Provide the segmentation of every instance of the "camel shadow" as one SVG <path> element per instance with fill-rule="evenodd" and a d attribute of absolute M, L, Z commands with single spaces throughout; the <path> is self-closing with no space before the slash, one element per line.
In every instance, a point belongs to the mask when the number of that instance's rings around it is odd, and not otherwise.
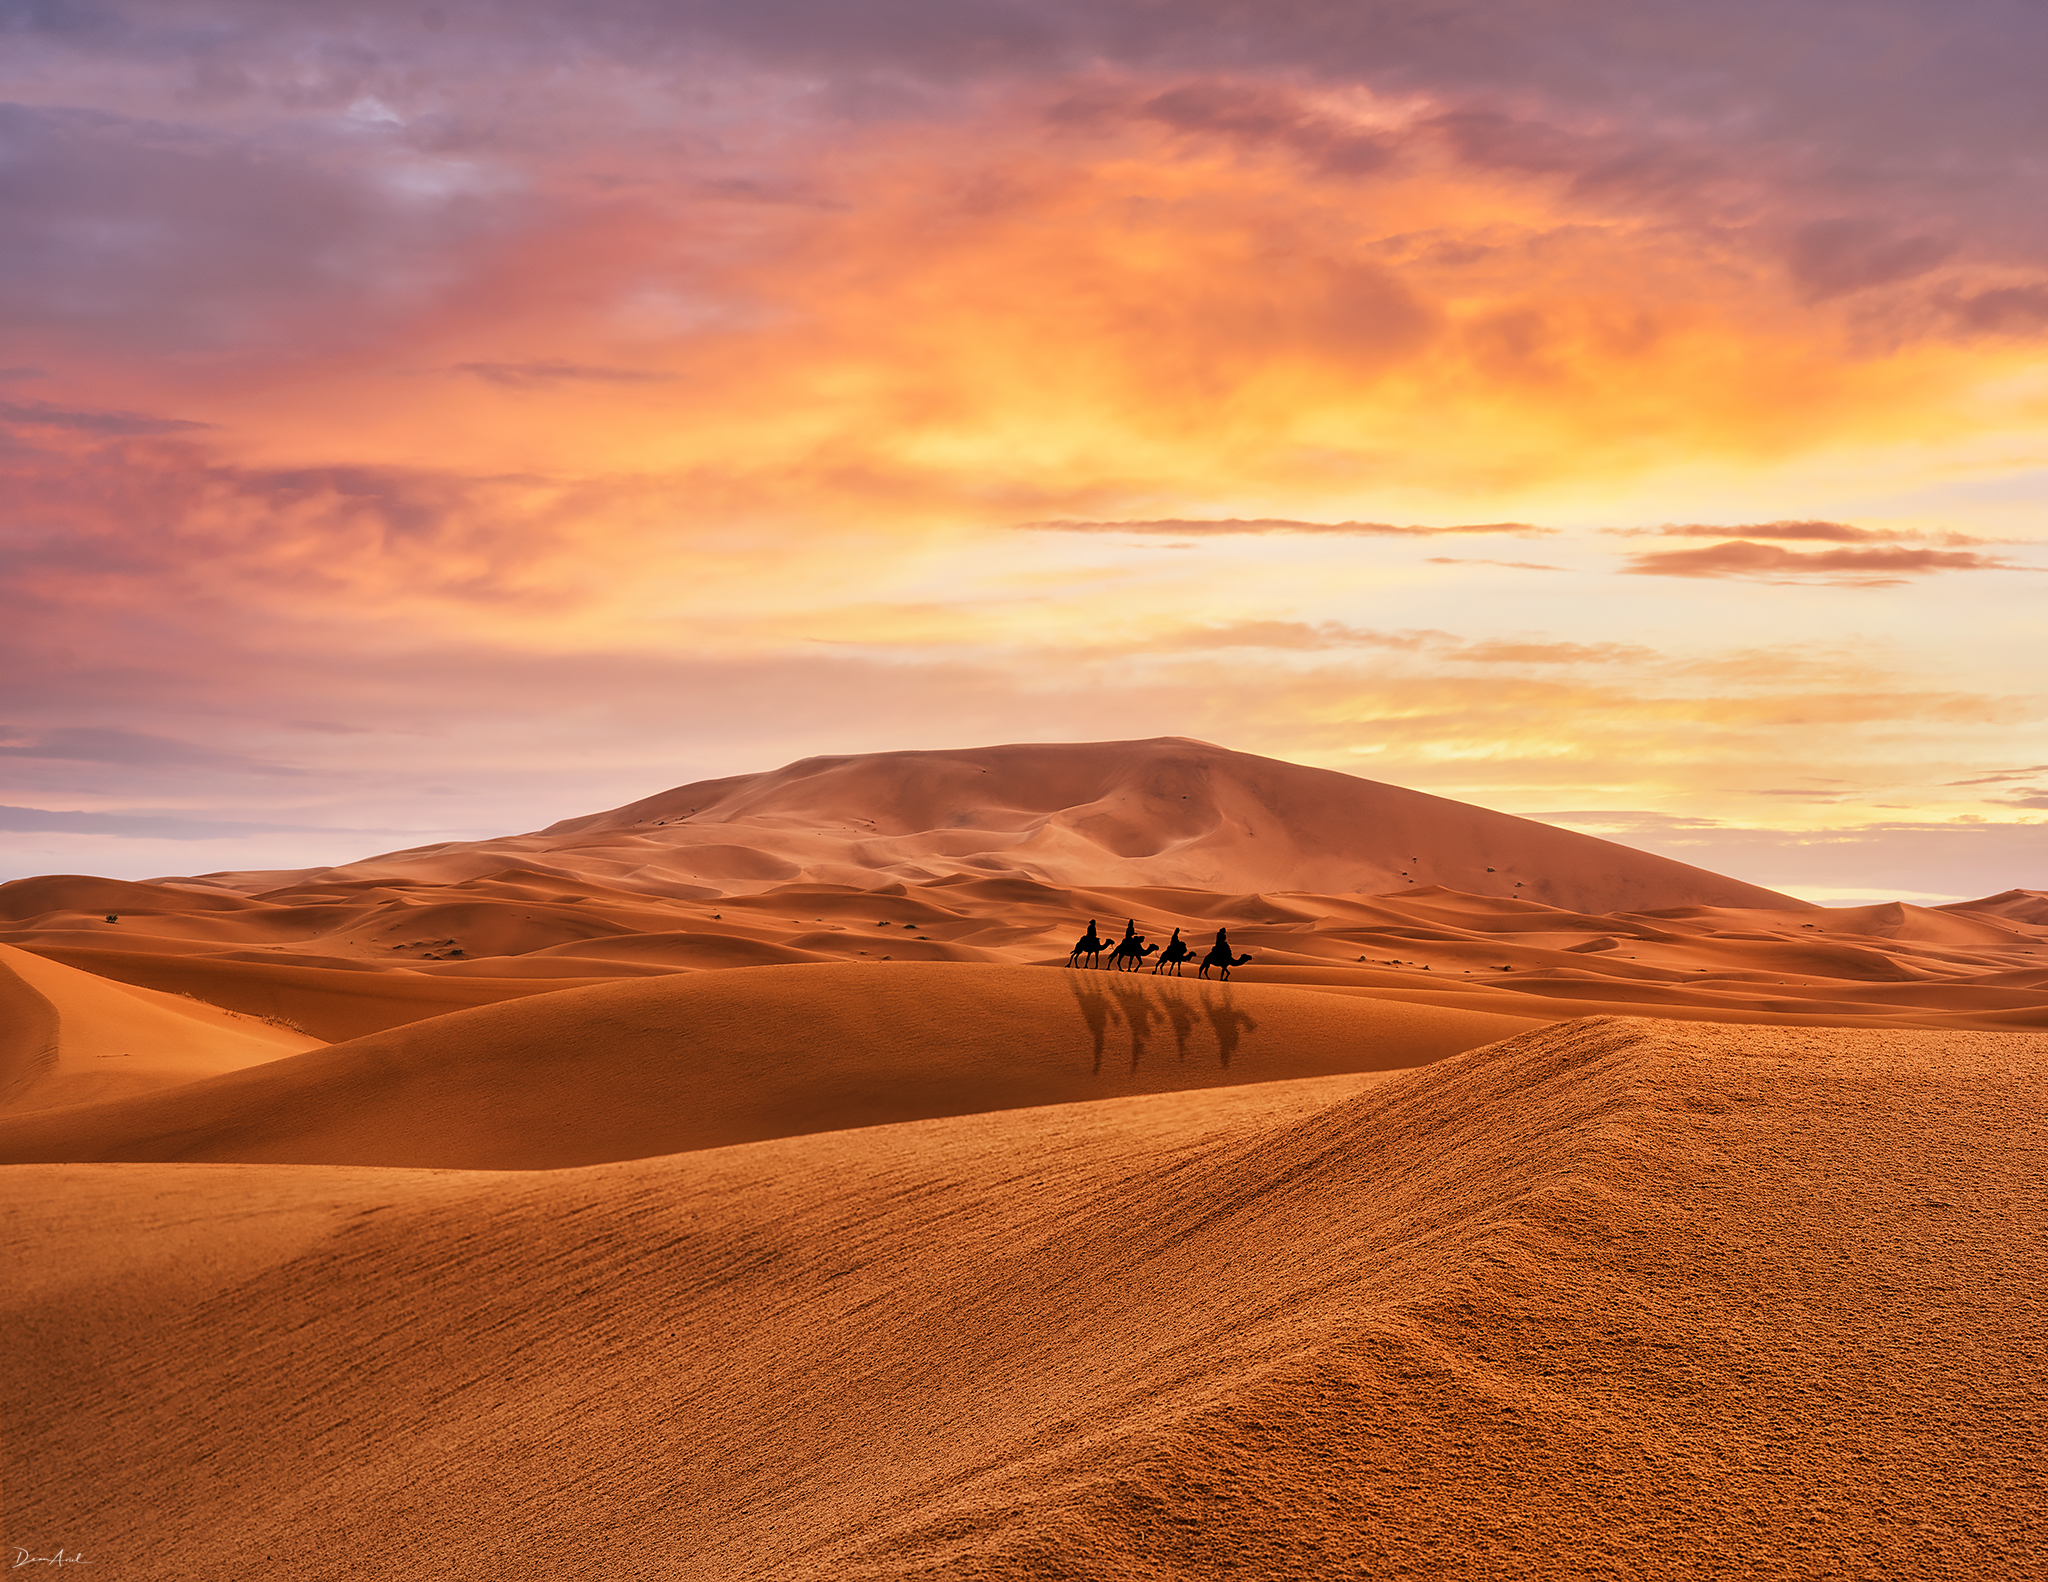
<path fill-rule="evenodd" d="M 1233 990 L 1226 986 L 1218 992 L 1204 995 L 1204 1011 L 1217 1042 L 1221 1066 L 1227 1071 L 1245 1033 L 1256 1032 L 1258 1024 L 1249 1014 L 1238 1008 Z"/>
<path fill-rule="evenodd" d="M 1259 1023 L 1238 1004 L 1234 990 L 1226 985 L 1197 988 L 1075 970 L 1065 973 L 1091 1044 L 1091 1075 L 1101 1075 L 1109 1044 L 1120 1031 L 1128 1047 L 1128 1075 L 1135 1077 L 1159 1027 L 1171 1029 L 1178 1061 L 1184 1065 L 1204 1023 L 1215 1047 L 1220 1068 L 1228 1071 L 1246 1036 L 1257 1031 Z"/>

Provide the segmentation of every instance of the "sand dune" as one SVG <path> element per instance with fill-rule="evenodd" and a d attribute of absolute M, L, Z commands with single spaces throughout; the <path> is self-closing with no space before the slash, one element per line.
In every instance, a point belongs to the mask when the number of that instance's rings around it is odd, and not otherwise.
<path fill-rule="evenodd" d="M 550 1169 L 926 1117 L 1413 1066 L 1527 1029 L 1524 1019 L 1275 988 L 1141 978 L 1125 974 L 908 963 L 888 968 L 826 965 L 678 976 L 569 990 L 445 1015 L 149 1097 L 0 1120 L 0 1162 L 190 1160 L 479 1169 Z"/>
<path fill-rule="evenodd" d="M 284 1018 L 259 1019 L 202 1002 L 192 997 L 118 983 L 10 947 L 0 946 L 0 982 L 7 984 L 0 1007 L 0 1112 L 21 1113 L 141 1094 L 263 1064 L 321 1045 L 322 1041 Z"/>
<path fill-rule="evenodd" d="M 333 1043 L 455 1010 L 599 980 L 532 981 L 523 976 L 470 979 L 428 976 L 413 972 L 370 972 L 341 959 L 320 967 L 208 956 L 77 950 L 45 946 L 35 952 L 43 958 L 105 979 L 201 1000 L 258 1019 L 277 1018 L 297 1024 L 318 1039 Z"/>
<path fill-rule="evenodd" d="M 1392 1078 L 1340 1078 L 934 1120 L 555 1173 L 509 1175 L 202 1165 L 19 1166 L 8 1171 L 9 1523 L 87 1554 L 109 1576 L 164 1576 L 233 1563 L 308 1582 L 400 1566 L 422 1577 L 602 1574 L 811 1582 L 856 1578 L 1569 1577 L 1683 1576 L 2033 1579 L 2048 1548 L 2048 1413 L 2038 1374 L 2048 1242 L 2048 1040 L 2024 1035 L 1709 1028 L 1603 1020 L 1545 1029 Z"/>
<path fill-rule="evenodd" d="M 534 834 L 387 854 L 328 870 L 287 875 L 217 876 L 236 890 L 252 894 L 304 883 L 448 884 L 478 880 L 515 867 L 549 878 L 673 896 L 735 894 L 806 882 L 870 889 L 889 881 L 917 884 L 949 876 L 1016 876 L 1054 885 L 1168 886 L 1234 893 L 1280 890 L 1384 892 L 1431 884 L 1593 910 L 1695 904 L 1798 907 L 1785 896 L 1606 841 L 1419 792 L 1174 737 L 1146 741 L 1018 745 L 943 752 L 898 752 L 803 760 L 772 772 L 686 785 L 607 812 L 566 820 Z"/>
<path fill-rule="evenodd" d="M 1243 979 L 1545 1019 L 1640 1009 L 1688 1019 L 1945 1027 L 2048 1025 L 2048 994 L 2024 974 L 2048 966 L 2048 893 L 2021 890 L 1935 909 L 1895 904 L 1826 910 L 1624 848 L 1454 802 L 1177 739 L 812 759 L 775 772 L 693 785 L 531 835 L 394 854 L 322 871 L 127 884 L 75 875 L 0 884 L 0 941 L 125 982 L 212 998 L 230 964 L 248 969 L 221 1004 L 289 1016 L 318 1001 L 318 1035 L 340 1039 L 394 1024 L 409 999 L 416 1015 L 589 981 L 799 963 L 903 961 L 1059 964 L 1087 921 L 1130 919 L 1156 944 L 1176 930 L 1203 944 L 1222 926 L 1251 958 Z M 461 980 L 470 990 L 311 988 L 310 973 Z M 353 1019 L 340 1007 L 353 994 L 379 1009 Z"/>
<path fill-rule="evenodd" d="M 665 898 L 567 883 L 548 893 L 527 869 L 452 885 L 289 888 L 193 914 L 213 938 L 174 937 L 175 920 L 121 913 L 117 922 L 72 910 L 27 912 L 64 895 L 48 884 L 26 903 L 0 885 L 0 902 L 25 915 L 0 926 L 0 941 L 125 982 L 190 993 L 242 1011 L 289 1016 L 323 1038 L 346 1038 L 446 1009 L 595 980 L 790 963 L 908 961 L 1058 964 L 1091 917 L 1116 932 L 1128 917 L 1157 945 L 1176 929 L 1202 945 L 1227 926 L 1238 953 L 1251 952 L 1242 980 L 1341 989 L 1469 1009 L 1477 996 L 1500 1014 L 1552 1019 L 1583 1014 L 1659 1010 L 1680 1018 L 1935 1026 L 2047 1024 L 2048 926 L 2025 921 L 2034 892 L 1952 907 L 1767 908 L 1695 906 L 1603 914 L 1426 885 L 1383 896 L 1048 885 L 1024 878 L 951 878 L 871 889 L 804 883 L 738 896 Z"/>

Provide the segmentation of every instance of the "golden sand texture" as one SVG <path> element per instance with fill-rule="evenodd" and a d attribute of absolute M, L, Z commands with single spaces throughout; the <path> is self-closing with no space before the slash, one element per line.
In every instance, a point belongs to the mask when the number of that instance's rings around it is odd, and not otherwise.
<path fill-rule="evenodd" d="M 558 1172 L 500 1174 L 251 1165 L 26 1165 L 7 1169 L 7 1542 L 85 1552 L 107 1579 L 251 1570 L 279 1578 L 589 1576 L 824 1582 L 853 1578 L 1785 1577 L 2036 1579 L 2048 1554 L 2048 1039 L 2029 1034 L 1720 1027 L 1601 1018 L 1540 1028 L 1419 1070 L 937 1119 Z"/>
<path fill-rule="evenodd" d="M 906 963 L 893 966 L 786 966 L 602 984 L 454 1012 L 163 1093 L 0 1120 L 0 1162 L 196 1160 L 485 1169 L 557 1168 L 945 1115 L 1419 1065 L 1535 1026 L 1520 1018 L 1271 987 L 1039 968 Z"/>

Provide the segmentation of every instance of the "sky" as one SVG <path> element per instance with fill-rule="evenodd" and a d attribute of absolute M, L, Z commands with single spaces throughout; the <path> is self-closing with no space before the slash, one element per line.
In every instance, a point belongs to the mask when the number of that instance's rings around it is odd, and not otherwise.
<path fill-rule="evenodd" d="M 1547 819 L 1818 900 L 1946 900 L 2048 884 L 2048 97 L 2038 90 L 2048 13 L 2033 0 L 1263 0 L 510 0 L 436 5 L 235 0 L 0 0 L 0 878 L 60 870 L 132 877 L 302 866 L 537 827 L 685 782 L 840 752 L 1182 735 Z"/>

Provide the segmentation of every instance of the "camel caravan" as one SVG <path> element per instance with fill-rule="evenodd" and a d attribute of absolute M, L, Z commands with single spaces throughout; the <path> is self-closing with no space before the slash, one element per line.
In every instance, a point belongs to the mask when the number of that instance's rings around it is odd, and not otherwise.
<path fill-rule="evenodd" d="M 1136 933 L 1134 920 L 1128 920 L 1123 938 L 1113 947 L 1097 933 L 1095 920 L 1090 919 L 1086 933 L 1074 944 L 1067 966 L 1100 967 L 1103 954 L 1108 953 L 1110 970 L 1139 972 L 1147 956 L 1159 955 L 1152 969 L 1154 976 L 1170 966 L 1175 977 L 1180 976 L 1183 964 L 1196 958 L 1194 949 L 1181 940 L 1178 927 L 1165 947 L 1147 944 L 1144 936 Z M 1232 968 L 1250 961 L 1250 954 L 1233 955 L 1224 929 L 1218 928 L 1214 945 L 1201 959 L 1197 977 L 1207 979 L 1212 969 L 1219 969 L 1220 980 L 1228 982 Z"/>

